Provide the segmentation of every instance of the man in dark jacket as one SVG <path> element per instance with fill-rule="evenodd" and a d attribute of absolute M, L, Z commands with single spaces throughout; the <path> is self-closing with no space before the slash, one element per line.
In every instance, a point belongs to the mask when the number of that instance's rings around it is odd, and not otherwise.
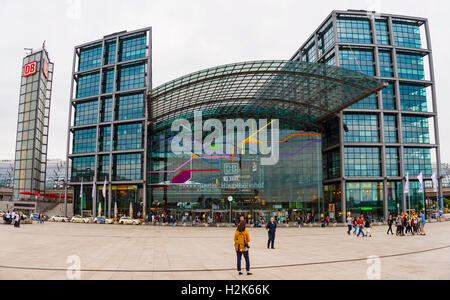
<path fill-rule="evenodd" d="M 391 215 L 388 220 L 388 225 L 389 227 L 387 232 L 388 236 L 390 232 L 393 236 L 393 233 L 394 235 L 392 227 L 394 224 L 394 220 L 392 216 L 393 215 Z"/>
<path fill-rule="evenodd" d="M 269 238 L 267 247 L 270 248 L 270 244 L 272 249 L 275 249 L 274 246 L 276 231 L 277 225 L 274 218 L 272 217 L 270 221 L 266 226 L 266 230 L 267 228 Z"/>

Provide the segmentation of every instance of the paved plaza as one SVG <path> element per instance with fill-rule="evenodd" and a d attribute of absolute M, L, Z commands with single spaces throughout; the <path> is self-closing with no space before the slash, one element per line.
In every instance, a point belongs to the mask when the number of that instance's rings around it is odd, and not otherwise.
<path fill-rule="evenodd" d="M 236 259 L 233 244 L 233 228 L 197 228 L 79 224 L 47 223 L 43 225 L 25 225 L 18 229 L 12 226 L 0 225 L 0 279 L 67 279 L 67 268 L 74 262 L 67 259 L 72 256 L 79 257 L 81 265 L 81 279 L 108 279 L 189 280 L 193 279 L 220 280 L 249 279 L 246 275 L 240 277 L 235 270 Z M 368 271 L 377 278 L 377 269 L 382 279 L 450 279 L 450 223 L 427 224 L 428 236 L 400 237 L 386 236 L 387 227 L 375 227 L 373 238 L 358 238 L 354 236 L 347 236 L 345 228 L 280 228 L 277 233 L 276 250 L 267 250 L 266 245 L 267 233 L 262 229 L 249 229 L 251 237 L 251 259 L 254 275 L 251 279 L 267 280 L 338 279 L 368 279 Z M 366 261 L 371 255 L 380 257 L 379 261 Z"/>

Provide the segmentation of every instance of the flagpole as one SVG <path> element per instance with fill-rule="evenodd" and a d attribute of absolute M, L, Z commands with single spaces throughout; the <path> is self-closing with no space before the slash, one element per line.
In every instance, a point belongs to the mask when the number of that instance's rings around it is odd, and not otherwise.
<path fill-rule="evenodd" d="M 82 216 L 82 212 L 83 200 L 83 182 L 84 180 L 82 179 L 81 187 L 80 192 L 80 216 Z"/>
<path fill-rule="evenodd" d="M 425 216 L 426 214 L 426 210 L 427 212 L 426 206 L 425 195 L 425 191 L 424 189 L 423 196 L 423 209 Z"/>
<path fill-rule="evenodd" d="M 408 205 L 409 207 L 408 214 L 412 213 L 411 212 L 411 203 L 410 192 L 408 192 Z"/>

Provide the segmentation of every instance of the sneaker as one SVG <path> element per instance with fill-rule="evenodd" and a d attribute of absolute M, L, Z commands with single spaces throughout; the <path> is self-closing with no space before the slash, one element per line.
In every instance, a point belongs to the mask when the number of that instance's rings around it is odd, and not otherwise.
<path fill-rule="evenodd" d="M 248 271 L 247 276 L 252 276 L 253 274 L 249 272 Z"/>
<path fill-rule="evenodd" d="M 244 274 L 241 272 L 239 272 L 238 275 L 241 276 Z"/>

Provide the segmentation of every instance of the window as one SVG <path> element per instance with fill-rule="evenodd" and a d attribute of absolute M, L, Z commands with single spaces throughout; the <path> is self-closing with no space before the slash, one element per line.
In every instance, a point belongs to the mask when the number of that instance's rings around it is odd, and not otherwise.
<path fill-rule="evenodd" d="M 388 26 L 386 21 L 378 20 L 376 21 L 377 39 L 377 43 L 381 45 L 390 45 L 390 37 L 388 29 Z"/>
<path fill-rule="evenodd" d="M 102 93 L 112 93 L 114 90 L 114 69 L 108 69 L 103 71 L 102 89 Z"/>
<path fill-rule="evenodd" d="M 392 62 L 391 52 L 389 51 L 379 51 L 380 71 L 380 76 L 383 77 L 392 77 L 394 76 Z"/>
<path fill-rule="evenodd" d="M 420 28 L 417 24 L 413 23 L 401 23 L 393 22 L 393 29 L 396 46 L 402 47 L 417 48 L 422 48 L 421 37 L 420 32 Z"/>
<path fill-rule="evenodd" d="M 131 181 L 142 180 L 142 156 L 139 152 L 138 154 L 122 154 L 113 156 L 113 181 Z"/>
<path fill-rule="evenodd" d="M 129 66 L 129 65 L 121 67 L 119 71 L 119 85 L 118 90 L 121 91 L 133 89 L 141 88 L 145 87 L 145 64 L 140 64 L 138 65 L 133 65 Z"/>
<path fill-rule="evenodd" d="M 108 122 L 112 121 L 112 98 L 105 98 L 103 99 L 102 100 L 102 104 L 100 118 L 102 119 L 100 120 L 103 124 L 103 122 Z"/>
<path fill-rule="evenodd" d="M 116 45 L 116 41 L 114 40 L 110 40 L 112 41 L 107 41 L 105 44 L 105 55 L 104 53 L 105 59 L 104 57 L 105 61 L 104 64 L 107 65 L 116 63 L 115 62 L 115 57 Z"/>
<path fill-rule="evenodd" d="M 316 62 L 317 60 L 316 49 L 314 40 L 311 40 L 307 45 L 302 51 L 302 61 L 307 62 Z"/>
<path fill-rule="evenodd" d="M 405 111 L 426 112 L 428 111 L 427 102 L 426 88 L 422 86 L 413 85 L 405 84 L 400 84 L 400 95 L 402 110 Z"/>
<path fill-rule="evenodd" d="M 346 114 L 348 115 L 344 115 L 344 122 L 347 126 L 349 130 L 345 134 L 344 141 L 350 143 L 376 143 L 380 141 L 379 134 L 379 127 L 378 116 L 376 115 L 350 114 Z"/>
<path fill-rule="evenodd" d="M 424 117 L 408 116 L 402 116 L 403 130 L 403 142 L 405 143 L 426 144 L 430 144 L 429 123 L 428 118 Z"/>
<path fill-rule="evenodd" d="M 347 211 L 351 213 L 352 215 L 367 214 L 367 211 L 373 217 L 381 219 L 383 216 L 383 202 L 384 198 L 383 189 L 383 182 L 349 182 L 346 184 L 347 206 Z"/>
<path fill-rule="evenodd" d="M 337 22 L 337 26 L 338 38 L 339 42 L 346 43 L 355 43 L 368 44 L 372 44 L 372 37 L 371 33 L 370 20 L 339 19 Z"/>
<path fill-rule="evenodd" d="M 90 124 L 96 124 L 97 122 L 98 102 L 96 101 L 88 101 L 90 102 L 78 103 L 76 104 L 75 111 L 75 116 L 74 125 L 77 126 L 85 125 Z"/>
<path fill-rule="evenodd" d="M 425 80 L 424 65 L 422 56 L 417 54 L 397 53 L 398 74 L 399 78 L 413 79 L 420 80 Z"/>
<path fill-rule="evenodd" d="M 382 91 L 383 99 L 383 106 L 385 110 L 395 110 L 396 108 L 396 101 L 394 85 L 395 84 L 391 83 Z"/>
<path fill-rule="evenodd" d="M 111 127 L 109 126 L 103 126 L 105 127 L 100 127 L 99 137 L 98 150 L 99 152 L 103 152 L 110 151 L 111 149 L 110 145 L 111 133 Z"/>
<path fill-rule="evenodd" d="M 370 96 L 353 105 L 348 108 L 353 109 L 364 109 L 366 110 L 371 109 L 377 109 L 378 107 L 378 98 L 376 94 L 374 94 Z"/>
<path fill-rule="evenodd" d="M 87 129 L 77 130 L 74 132 L 73 139 L 73 153 L 75 154 L 86 153 L 90 153 L 95 152 L 96 142 L 96 128 L 91 128 L 93 129 Z"/>
<path fill-rule="evenodd" d="M 346 147 L 345 150 L 345 159 L 346 171 L 345 173 L 347 177 L 380 177 L 381 175 L 380 148 L 370 148 Z"/>
<path fill-rule="evenodd" d="M 432 175 L 431 154 L 430 149 L 416 148 L 405 148 L 404 151 L 405 169 L 405 173 L 407 172 L 411 176 L 416 176 L 422 172 L 424 176 L 428 177 Z"/>
<path fill-rule="evenodd" d="M 125 120 L 143 118 L 144 116 L 144 112 L 143 108 L 144 104 L 144 94 L 134 94 L 132 95 L 121 96 L 116 98 L 116 120 Z"/>
<path fill-rule="evenodd" d="M 79 71 L 82 71 L 98 67 L 101 65 L 102 48 L 102 44 L 96 44 L 96 45 L 83 48 L 80 49 L 79 64 Z"/>
<path fill-rule="evenodd" d="M 374 60 L 373 51 L 369 49 L 361 48 L 344 48 L 340 50 L 340 67 L 372 76 L 375 76 L 374 65 Z"/>
<path fill-rule="evenodd" d="M 98 156 L 98 176 L 97 180 L 100 181 L 109 180 L 109 172 L 110 160 L 110 156 L 108 155 Z"/>
<path fill-rule="evenodd" d="M 386 171 L 387 176 L 392 177 L 400 176 L 399 169 L 400 162 L 399 153 L 399 149 L 397 148 L 391 148 L 387 147 L 386 150 Z"/>
<path fill-rule="evenodd" d="M 385 115 L 384 118 L 384 126 L 385 142 L 388 143 L 397 143 L 398 141 L 397 121 L 395 115 Z"/>
<path fill-rule="evenodd" d="M 114 138 L 115 144 L 114 151 L 122 150 L 126 150 L 141 149 L 142 147 L 143 134 L 142 133 L 142 123 L 134 124 L 115 125 L 115 134 Z"/>
<path fill-rule="evenodd" d="M 99 89 L 99 78 L 100 76 L 98 72 L 94 73 L 83 75 L 78 76 L 77 89 L 76 97 L 79 98 L 83 98 L 98 95 Z"/>
<path fill-rule="evenodd" d="M 321 31 L 318 36 L 318 43 L 319 55 L 322 56 L 327 50 L 331 48 L 335 41 L 334 40 L 334 35 L 333 24 L 331 20 L 324 26 L 324 27 Z"/>
<path fill-rule="evenodd" d="M 146 33 L 141 33 L 129 36 L 122 37 L 120 41 L 120 61 L 122 62 L 142 58 L 146 56 Z"/>
<path fill-rule="evenodd" d="M 341 176 L 341 166 L 340 151 L 338 150 L 334 150 L 324 154 L 325 173 L 326 179 L 326 180 L 338 178 Z"/>
<path fill-rule="evenodd" d="M 87 157 L 78 157 L 73 159 L 72 162 L 71 173 L 72 171 L 71 181 L 74 182 L 83 182 L 81 181 L 87 182 L 92 181 L 93 177 L 94 177 L 95 167 L 95 156 L 91 156 Z"/>

